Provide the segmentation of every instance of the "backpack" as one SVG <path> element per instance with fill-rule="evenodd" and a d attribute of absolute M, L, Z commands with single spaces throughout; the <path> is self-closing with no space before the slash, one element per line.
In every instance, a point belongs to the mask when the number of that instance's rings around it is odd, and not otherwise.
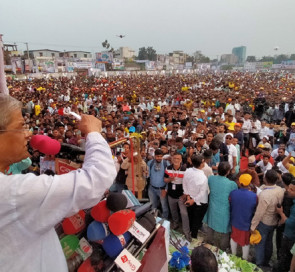
<path fill-rule="evenodd" d="M 155 160 L 153 159 L 149 167 L 149 174 L 155 162 Z M 167 168 L 168 164 L 167 160 L 163 160 L 164 169 L 166 169 Z M 146 182 L 147 188 L 150 182 L 150 175 L 147 179 L 147 184 Z"/>

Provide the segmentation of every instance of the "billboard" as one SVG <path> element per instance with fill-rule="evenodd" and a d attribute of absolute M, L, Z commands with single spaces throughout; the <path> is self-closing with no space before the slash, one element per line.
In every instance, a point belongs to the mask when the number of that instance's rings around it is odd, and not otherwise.
<path fill-rule="evenodd" d="M 95 54 L 96 56 L 96 62 L 108 63 L 112 63 L 113 61 L 113 53 L 111 52 L 107 52 L 107 51 L 105 52 L 100 52 Z"/>

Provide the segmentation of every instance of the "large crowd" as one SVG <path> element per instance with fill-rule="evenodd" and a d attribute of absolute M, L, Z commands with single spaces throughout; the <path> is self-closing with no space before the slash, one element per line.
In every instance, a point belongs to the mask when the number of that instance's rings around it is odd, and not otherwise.
<path fill-rule="evenodd" d="M 273 251 L 273 234 L 276 229 L 277 267 L 282 271 L 295 271 L 295 261 L 291 263 L 295 240 L 295 152 L 295 111 L 294 107 L 295 77 L 286 73 L 261 72 L 257 73 L 236 72 L 212 73 L 207 72 L 198 74 L 116 76 L 104 78 L 87 77 L 55 78 L 20 80 L 9 79 L 7 83 L 11 95 L 23 103 L 23 113 L 25 121 L 25 128 L 30 130 L 33 135 L 44 134 L 63 143 L 85 148 L 85 138 L 77 126 L 77 120 L 69 112 L 94 115 L 102 121 L 102 136 L 110 143 L 135 135 L 141 140 L 140 152 L 131 152 L 132 148 L 130 140 L 111 149 L 118 174 L 114 183 L 119 188 L 129 188 L 139 197 L 148 197 L 155 208 L 160 208 L 163 218 L 171 219 L 171 228 L 181 230 L 188 241 L 198 237 L 199 232 L 205 232 L 205 240 L 223 250 L 230 248 L 232 253 L 236 254 L 238 245 L 242 247 L 242 257 L 249 261 L 250 238 L 260 233 L 259 240 L 255 246 L 255 263 L 262 267 L 269 266 Z M 40 153 L 36 150 L 31 150 L 31 164 L 26 171 L 40 174 Z M 134 166 L 136 171 L 135 182 L 132 177 Z"/>

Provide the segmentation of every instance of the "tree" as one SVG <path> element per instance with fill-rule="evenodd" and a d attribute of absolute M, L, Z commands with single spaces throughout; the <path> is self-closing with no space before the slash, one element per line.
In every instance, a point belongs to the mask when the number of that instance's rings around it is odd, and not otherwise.
<path fill-rule="evenodd" d="M 147 50 L 147 54 L 148 60 L 152 61 L 156 61 L 157 60 L 157 56 L 155 48 L 154 50 L 153 47 L 147 47 L 146 52 Z"/>
<path fill-rule="evenodd" d="M 110 43 L 106 40 L 103 42 L 102 43 L 103 48 L 108 49 L 110 48 Z"/>
<path fill-rule="evenodd" d="M 143 47 L 141 48 L 139 48 L 138 59 L 139 60 L 145 60 L 156 61 L 157 59 L 157 57 L 156 50 L 152 48 L 154 47 L 146 47 L 148 48 Z"/>
<path fill-rule="evenodd" d="M 263 56 L 261 60 L 259 61 L 262 62 L 271 62 L 272 61 L 273 63 L 274 59 L 274 58 L 270 56 Z"/>
<path fill-rule="evenodd" d="M 190 62 L 194 63 L 194 57 L 189 55 L 186 55 L 186 62 Z"/>
<path fill-rule="evenodd" d="M 139 47 L 138 60 L 146 60 L 148 59 L 147 52 L 146 48 L 144 47 L 140 48 Z"/>
<path fill-rule="evenodd" d="M 248 62 L 256 62 L 256 57 L 254 56 L 248 56 L 246 60 Z"/>
<path fill-rule="evenodd" d="M 284 61 L 288 60 L 288 59 L 287 55 L 281 54 L 282 55 L 278 55 L 275 59 L 274 63 L 279 64 L 281 64 L 283 60 Z"/>
<path fill-rule="evenodd" d="M 196 63 L 208 63 L 210 62 L 210 58 L 203 55 L 201 51 L 196 51 L 194 54 L 194 58 Z"/>
<path fill-rule="evenodd" d="M 113 53 L 113 55 L 115 51 L 113 47 L 112 47 L 111 47 L 110 43 L 106 40 L 103 42 L 102 43 L 103 48 L 107 49 L 107 51 Z M 109 50 L 110 47 L 112 48 L 110 49 Z"/>
<path fill-rule="evenodd" d="M 291 54 L 290 59 L 291 60 L 295 60 L 295 54 Z"/>

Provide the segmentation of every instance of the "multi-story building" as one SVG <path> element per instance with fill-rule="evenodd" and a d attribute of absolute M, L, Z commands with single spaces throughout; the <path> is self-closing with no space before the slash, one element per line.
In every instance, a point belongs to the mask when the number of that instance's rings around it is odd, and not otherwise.
<path fill-rule="evenodd" d="M 133 59 L 135 56 L 135 51 L 132 49 L 128 47 L 121 47 L 115 51 L 114 56 L 115 58 L 120 59 Z"/>
<path fill-rule="evenodd" d="M 63 57 L 75 59 L 86 60 L 92 59 L 92 54 L 90 52 L 84 51 L 65 51 Z"/>
<path fill-rule="evenodd" d="M 29 50 L 29 55 L 31 59 L 36 59 L 34 60 L 43 59 L 52 60 L 60 56 L 58 55 L 62 52 L 56 50 L 44 49 L 40 49 L 38 50 Z M 27 55 L 27 51 L 24 51 L 25 55 Z"/>
<path fill-rule="evenodd" d="M 174 52 L 170 53 L 169 54 L 170 63 L 174 65 L 184 65 L 185 63 L 186 58 L 186 54 L 182 51 L 172 51 Z"/>
<path fill-rule="evenodd" d="M 237 56 L 233 54 L 225 54 L 221 55 L 220 63 L 223 64 L 227 64 L 232 65 L 237 64 L 238 60 Z"/>
<path fill-rule="evenodd" d="M 234 47 L 232 50 L 232 54 L 233 54 L 237 57 L 238 61 L 239 64 L 243 64 L 245 62 L 246 58 L 246 46 L 242 46 L 238 47 Z"/>

